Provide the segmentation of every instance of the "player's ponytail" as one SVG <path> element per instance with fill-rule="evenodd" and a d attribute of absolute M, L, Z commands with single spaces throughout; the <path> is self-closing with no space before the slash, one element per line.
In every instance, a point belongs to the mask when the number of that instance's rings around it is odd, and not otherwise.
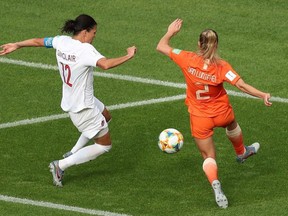
<path fill-rule="evenodd" d="M 71 33 L 74 35 L 76 35 L 83 30 L 85 30 L 89 31 L 97 25 L 96 21 L 90 16 L 85 14 L 81 14 L 83 15 L 79 15 L 75 20 L 68 20 L 63 24 L 65 25 L 61 28 L 61 32 L 64 33 Z"/>
<path fill-rule="evenodd" d="M 218 63 L 218 61 L 220 58 L 217 53 L 218 41 L 218 37 L 217 33 L 213 30 L 211 29 L 207 29 L 202 32 L 199 37 L 199 49 L 198 54 L 204 58 L 205 60 L 209 60 L 210 63 Z"/>
<path fill-rule="evenodd" d="M 73 20 L 67 20 L 61 30 L 62 33 L 67 32 L 65 33 L 70 33 L 74 34 L 75 30 L 75 23 L 77 23 Z"/>

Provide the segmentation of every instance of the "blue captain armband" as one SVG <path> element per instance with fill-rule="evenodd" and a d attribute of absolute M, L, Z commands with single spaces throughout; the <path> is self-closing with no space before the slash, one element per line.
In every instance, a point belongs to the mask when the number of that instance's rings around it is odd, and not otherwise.
<path fill-rule="evenodd" d="M 53 44 L 52 43 L 54 38 L 52 37 L 47 37 L 45 38 L 44 39 L 44 46 L 47 48 L 53 48 Z"/>

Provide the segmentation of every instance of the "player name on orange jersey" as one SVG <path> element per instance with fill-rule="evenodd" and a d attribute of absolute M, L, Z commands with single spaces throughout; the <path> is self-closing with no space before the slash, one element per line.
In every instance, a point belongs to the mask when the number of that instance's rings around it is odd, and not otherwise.
<path fill-rule="evenodd" d="M 215 75 L 211 75 L 206 73 L 205 72 L 196 70 L 195 68 L 189 67 L 188 70 L 189 73 L 194 76 L 201 79 L 213 82 L 214 83 L 216 83 L 216 77 Z"/>

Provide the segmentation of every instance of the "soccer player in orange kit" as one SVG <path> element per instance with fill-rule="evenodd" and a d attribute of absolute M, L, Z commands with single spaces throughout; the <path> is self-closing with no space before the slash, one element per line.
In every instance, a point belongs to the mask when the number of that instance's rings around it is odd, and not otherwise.
<path fill-rule="evenodd" d="M 169 45 L 170 39 L 180 31 L 183 20 L 177 19 L 170 24 L 166 33 L 160 40 L 157 46 L 157 50 L 172 59 L 181 69 L 184 75 L 187 86 L 185 103 L 188 107 L 188 111 L 190 114 L 190 123 L 192 136 L 194 137 L 196 144 L 204 159 L 203 166 L 203 170 L 207 177 L 214 191 L 216 204 L 221 208 L 228 208 L 228 202 L 227 198 L 222 190 L 221 185 L 218 179 L 218 170 L 216 160 L 216 154 L 215 145 L 213 139 L 213 128 L 220 127 L 226 128 L 226 135 L 231 142 L 237 155 L 236 160 L 242 164 L 249 156 L 256 154 L 260 147 L 260 144 L 256 142 L 249 146 L 244 146 L 241 128 L 235 119 L 234 113 L 227 94 L 223 86 L 223 82 L 227 82 L 235 86 L 243 92 L 262 99 L 266 106 L 271 106 L 270 98 L 270 94 L 261 91 L 244 82 L 242 78 L 233 69 L 229 63 L 221 59 L 217 54 L 218 42 L 218 35 L 214 30 L 210 29 L 204 30 L 200 35 L 198 43 L 199 48 L 197 52 L 186 51 L 173 48 Z"/>

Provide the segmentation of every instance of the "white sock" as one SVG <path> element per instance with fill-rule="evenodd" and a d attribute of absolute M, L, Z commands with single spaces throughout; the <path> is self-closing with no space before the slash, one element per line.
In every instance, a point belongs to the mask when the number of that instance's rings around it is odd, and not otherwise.
<path fill-rule="evenodd" d="M 88 143 L 90 139 L 89 139 L 82 134 L 81 134 L 77 142 L 74 146 L 71 151 L 73 154 L 76 152 Z"/>
<path fill-rule="evenodd" d="M 109 151 L 112 147 L 112 145 L 106 146 L 107 145 L 102 145 L 95 143 L 95 144 L 87 146 L 81 149 L 75 153 L 68 157 L 59 161 L 59 165 L 60 169 L 64 171 L 66 169 L 71 166 L 81 164 L 95 159 L 99 156 Z"/>

